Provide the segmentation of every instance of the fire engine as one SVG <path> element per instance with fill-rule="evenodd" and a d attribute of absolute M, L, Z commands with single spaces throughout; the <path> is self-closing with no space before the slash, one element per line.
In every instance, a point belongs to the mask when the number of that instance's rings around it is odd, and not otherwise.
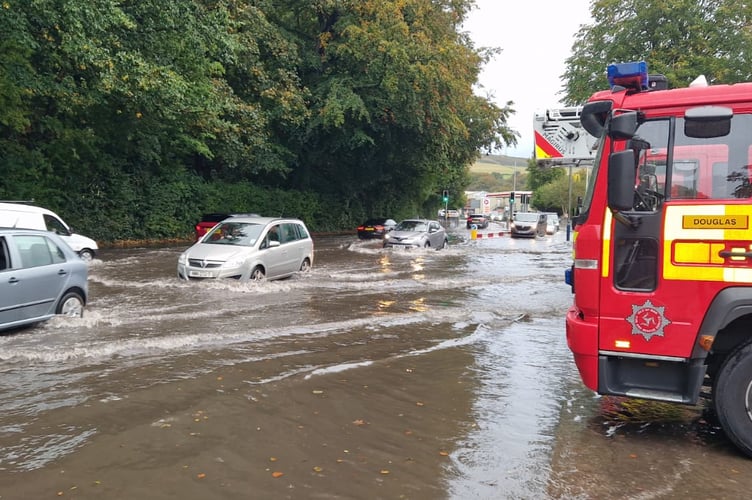
<path fill-rule="evenodd" d="M 565 275 L 575 297 L 566 317 L 567 341 L 584 385 L 601 394 L 696 405 L 701 396 L 710 398 L 711 407 L 728 438 L 746 455 L 752 454 L 752 83 L 710 86 L 700 78 L 685 88 L 670 89 L 662 75 L 649 75 L 645 61 L 610 65 L 608 69 L 610 89 L 595 93 L 582 108 L 580 115 L 581 126 L 598 141 L 588 188 L 577 216 L 572 219 L 574 263 Z"/>

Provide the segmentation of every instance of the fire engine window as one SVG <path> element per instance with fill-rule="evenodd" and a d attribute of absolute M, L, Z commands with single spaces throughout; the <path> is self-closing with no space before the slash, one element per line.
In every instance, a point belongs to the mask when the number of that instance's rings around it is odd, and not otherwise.
<path fill-rule="evenodd" d="M 706 199 L 718 200 L 748 198 L 752 197 L 752 184 L 750 176 L 750 167 L 752 163 L 752 139 L 748 132 L 752 126 L 752 114 L 735 114 L 732 118 L 730 133 L 721 136 L 701 138 L 684 136 L 683 119 L 677 120 L 675 141 L 671 156 L 672 166 L 668 178 L 670 185 L 668 192 L 670 198 L 682 200 L 693 199 L 701 200 Z"/>
<path fill-rule="evenodd" d="M 684 134 L 683 118 L 676 118 L 676 124 L 667 119 L 648 120 L 641 124 L 637 131 L 637 140 L 627 145 L 638 153 L 635 206 L 636 211 L 658 211 L 665 200 L 715 200 L 752 198 L 752 138 L 748 131 L 752 129 L 752 114 L 734 114 L 729 133 L 718 137 L 689 137 Z M 670 132 L 674 134 L 673 140 L 669 142 Z"/>
<path fill-rule="evenodd" d="M 619 289 L 628 290 L 651 291 L 655 289 L 657 281 L 658 244 L 655 239 L 646 238 L 634 239 L 624 239 L 615 241 L 614 252 L 614 286 Z"/>

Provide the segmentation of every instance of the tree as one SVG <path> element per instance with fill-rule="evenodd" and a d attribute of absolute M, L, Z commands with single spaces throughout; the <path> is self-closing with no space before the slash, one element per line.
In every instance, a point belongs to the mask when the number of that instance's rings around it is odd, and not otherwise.
<path fill-rule="evenodd" d="M 593 0 L 591 7 L 592 23 L 581 28 L 576 36 L 571 56 L 566 60 L 566 70 L 563 76 L 562 101 L 567 105 L 580 105 L 595 91 L 607 89 L 606 68 L 609 63 L 645 60 L 651 73 L 658 73 L 666 76 L 671 87 L 685 87 L 699 75 L 704 74 L 710 83 L 735 83 L 752 79 L 752 67 L 748 64 L 752 57 L 752 3 L 731 0 Z"/>
<path fill-rule="evenodd" d="M 279 21 L 298 37 L 302 53 L 301 81 L 311 93 L 310 120 L 301 139 L 297 169 L 293 175 L 297 187 L 310 188 L 345 199 L 350 210 L 362 209 L 367 212 L 383 212 L 387 209 L 411 212 L 422 211 L 424 202 L 440 203 L 442 188 L 460 193 L 468 182 L 467 170 L 482 148 L 516 139 L 505 123 L 512 108 L 500 108 L 472 92 L 486 53 L 474 49 L 468 37 L 457 30 L 472 2 L 459 0 L 358 0 L 330 1 L 288 0 L 286 9 L 277 8 Z"/>
<path fill-rule="evenodd" d="M 584 168 L 572 172 L 571 187 L 571 199 L 570 196 L 570 178 L 568 174 L 568 168 L 555 168 L 551 170 L 556 170 L 561 173 L 553 180 L 539 187 L 534 193 L 533 198 L 535 207 L 539 210 L 544 211 L 554 211 L 566 215 L 570 215 L 569 210 L 570 206 L 574 210 L 576 201 L 578 197 L 584 197 L 586 185 L 587 172 Z"/>

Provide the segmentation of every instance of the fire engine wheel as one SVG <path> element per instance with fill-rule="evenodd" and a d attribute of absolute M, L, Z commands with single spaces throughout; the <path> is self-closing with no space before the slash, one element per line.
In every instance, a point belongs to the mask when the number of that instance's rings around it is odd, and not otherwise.
<path fill-rule="evenodd" d="M 717 418 L 728 438 L 746 454 L 752 458 L 752 341 L 735 350 L 725 361 L 718 374 L 714 386 L 713 397 Z"/>

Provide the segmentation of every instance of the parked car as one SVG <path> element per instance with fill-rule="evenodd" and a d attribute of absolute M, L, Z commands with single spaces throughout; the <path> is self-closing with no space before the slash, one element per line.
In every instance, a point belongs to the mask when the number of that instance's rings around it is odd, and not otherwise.
<path fill-rule="evenodd" d="M 558 214 L 554 213 L 545 213 L 546 217 L 547 226 L 546 233 L 550 235 L 554 234 L 560 230 L 560 223 L 559 219 Z"/>
<path fill-rule="evenodd" d="M 74 317 L 82 317 L 88 294 L 88 264 L 79 255 L 74 252 L 61 236 L 49 231 L 7 228 L 0 228 L 0 330 L 11 329 L 48 320 L 55 315 Z"/>
<path fill-rule="evenodd" d="M 513 238 L 528 238 L 545 237 L 547 224 L 546 221 L 546 215 L 542 213 L 532 212 L 518 212 L 513 215 L 512 222 L 510 228 L 510 236 Z"/>
<path fill-rule="evenodd" d="M 410 247 L 442 249 L 448 247 L 448 237 L 446 232 L 442 225 L 437 221 L 424 219 L 407 219 L 398 223 L 394 229 L 385 235 L 383 246 L 385 248 L 410 248 Z"/>
<path fill-rule="evenodd" d="M 385 234 L 392 230 L 397 224 L 395 220 L 387 218 L 372 218 L 367 220 L 357 228 L 357 232 L 358 238 L 362 239 L 383 238 Z"/>
<path fill-rule="evenodd" d="M 477 229 L 484 229 L 488 227 L 489 223 L 489 218 L 482 214 L 473 214 L 468 217 L 466 222 L 467 229 L 471 229 L 474 224 Z"/>
<path fill-rule="evenodd" d="M 80 257 L 86 261 L 92 260 L 98 250 L 98 244 L 92 239 L 76 233 L 53 211 L 25 202 L 21 203 L 13 202 L 0 202 L 0 227 L 33 229 L 50 231 L 59 235 Z"/>
<path fill-rule="evenodd" d="M 254 216 L 247 217 L 235 216 L 221 221 L 197 242 L 179 256 L 177 266 L 177 276 L 182 279 L 206 279 L 231 278 L 243 281 L 252 280 L 256 281 L 287 278 L 298 272 L 308 272 L 314 263 L 314 245 L 308 229 L 302 221 L 297 219 Z"/>
<path fill-rule="evenodd" d="M 258 216 L 258 214 L 250 213 L 206 213 L 208 214 L 203 214 L 200 220 L 195 226 L 195 240 L 197 241 L 202 237 L 218 223 L 230 217 L 237 216 Z"/>

